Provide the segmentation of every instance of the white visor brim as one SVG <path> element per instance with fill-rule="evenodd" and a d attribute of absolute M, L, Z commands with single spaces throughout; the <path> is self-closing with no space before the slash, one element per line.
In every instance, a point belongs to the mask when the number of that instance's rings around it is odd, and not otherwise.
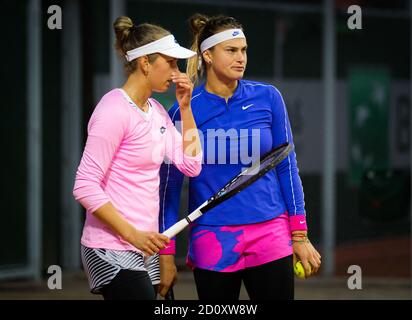
<path fill-rule="evenodd" d="M 197 53 L 193 51 L 180 46 L 178 47 L 159 51 L 159 53 L 164 54 L 164 55 L 179 59 L 187 59 L 193 57 Z"/>
<path fill-rule="evenodd" d="M 129 62 L 139 57 L 155 53 L 160 53 L 174 58 L 181 59 L 186 59 L 196 55 L 196 52 L 190 50 L 180 46 L 175 39 L 173 35 L 169 35 L 162 38 L 132 50 L 127 51 L 126 58 Z"/>

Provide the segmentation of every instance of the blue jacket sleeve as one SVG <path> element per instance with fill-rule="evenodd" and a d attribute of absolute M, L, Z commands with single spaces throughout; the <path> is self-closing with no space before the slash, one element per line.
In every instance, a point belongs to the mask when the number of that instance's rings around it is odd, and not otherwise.
<path fill-rule="evenodd" d="M 160 170 L 160 178 L 159 197 L 160 201 L 159 224 L 159 231 L 163 232 L 178 221 L 179 215 L 180 197 L 184 176 L 169 160 L 168 163 L 162 163 Z M 169 116 L 176 127 L 179 131 L 179 125 L 175 124 L 180 120 L 180 112 L 177 104 L 175 103 L 169 111 Z"/>
<path fill-rule="evenodd" d="M 304 215 L 305 213 L 305 208 L 303 188 L 298 169 L 295 150 L 293 149 L 287 158 L 280 163 L 276 168 L 283 196 L 289 215 L 289 216 Z M 274 147 L 287 142 L 293 145 L 293 137 L 285 103 L 281 94 L 276 88 L 273 89 L 272 118 L 272 125 L 273 147 Z"/>

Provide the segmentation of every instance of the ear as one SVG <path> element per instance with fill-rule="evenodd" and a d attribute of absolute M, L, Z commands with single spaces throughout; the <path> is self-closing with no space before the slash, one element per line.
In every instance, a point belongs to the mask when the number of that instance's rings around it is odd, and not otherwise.
<path fill-rule="evenodd" d="M 202 55 L 204 60 L 207 64 L 211 64 L 212 60 L 212 58 L 211 54 L 209 50 L 206 50 Z"/>
<path fill-rule="evenodd" d="M 140 68 L 145 76 L 146 75 L 147 75 L 149 71 L 149 61 L 147 56 L 142 56 L 139 60 L 139 64 Z"/>

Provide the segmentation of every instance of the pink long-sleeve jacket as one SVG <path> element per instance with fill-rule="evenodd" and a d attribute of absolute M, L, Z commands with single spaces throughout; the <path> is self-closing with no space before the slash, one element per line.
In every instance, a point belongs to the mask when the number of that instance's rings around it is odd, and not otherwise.
<path fill-rule="evenodd" d="M 171 121 L 168 114 L 159 102 L 151 98 L 148 100 L 151 106 L 147 113 L 136 107 L 124 91 L 120 89 L 114 89 L 106 94 L 100 101 L 93 112 L 88 125 L 88 137 L 81 161 L 77 171 L 73 193 L 74 197 L 86 208 L 87 212 L 81 243 L 87 247 L 120 250 L 138 250 L 97 219 L 93 213 L 103 205 L 110 201 L 114 206 L 135 228 L 145 231 L 158 231 L 159 201 L 159 168 L 165 157 L 169 158 L 186 176 L 196 176 L 200 173 L 202 154 L 192 157 L 185 155 L 182 150 L 182 138 Z"/>

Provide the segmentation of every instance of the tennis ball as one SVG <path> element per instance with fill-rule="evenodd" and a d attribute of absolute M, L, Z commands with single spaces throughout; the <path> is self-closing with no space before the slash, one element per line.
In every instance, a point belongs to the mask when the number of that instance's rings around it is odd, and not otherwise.
<path fill-rule="evenodd" d="M 297 262 L 294 266 L 294 272 L 297 277 L 301 279 L 305 279 L 306 277 L 304 268 L 301 262 L 302 261 L 297 261 Z"/>

